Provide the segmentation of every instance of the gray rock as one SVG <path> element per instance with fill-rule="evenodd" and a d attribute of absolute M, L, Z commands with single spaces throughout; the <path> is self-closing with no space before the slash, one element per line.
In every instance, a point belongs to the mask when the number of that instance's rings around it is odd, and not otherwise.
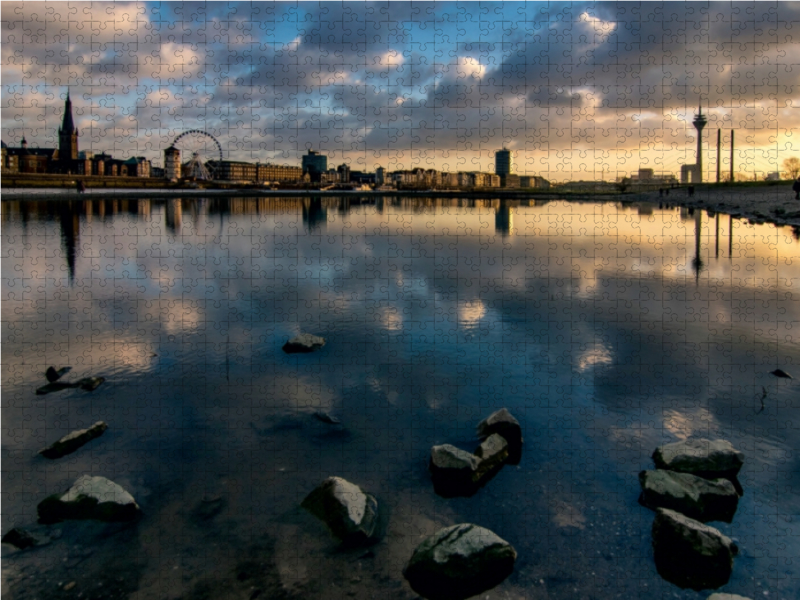
<path fill-rule="evenodd" d="M 478 437 L 482 440 L 487 438 L 493 434 L 499 434 L 508 442 L 509 448 L 508 450 L 509 454 L 507 462 L 513 465 L 519 464 L 521 458 L 523 439 L 520 424 L 510 413 L 506 408 L 502 408 L 489 416 L 478 424 L 477 431 Z"/>
<path fill-rule="evenodd" d="M 403 572 L 410 585 L 415 592 L 431 600 L 460 600 L 471 597 L 498 585 L 512 573 L 517 554 L 513 547 L 490 530 L 466 523 L 444 528 L 425 540 L 417 547 Z"/>
<path fill-rule="evenodd" d="M 323 411 L 316 411 L 312 414 L 319 420 L 325 423 L 332 424 L 341 424 L 341 421 L 337 418 L 332 416 L 328 413 Z"/>
<path fill-rule="evenodd" d="M 70 519 L 94 519 L 104 521 L 131 521 L 140 515 L 140 509 L 133 497 L 119 485 L 103 477 L 84 475 L 77 479 L 71 488 L 64 493 L 52 495 L 38 504 L 39 523 L 53 523 Z"/>
<path fill-rule="evenodd" d="M 79 430 L 71 433 L 65 436 L 50 446 L 39 451 L 39 454 L 50 459 L 55 459 L 60 458 L 75 451 L 90 441 L 102 435 L 108 427 L 106 423 L 102 421 L 98 421 L 88 429 Z"/>
<path fill-rule="evenodd" d="M 297 336 L 289 340 L 282 348 L 285 353 L 308 353 L 323 347 L 326 343 L 324 338 L 305 333 L 302 333 Z"/>
<path fill-rule="evenodd" d="M 340 477 L 329 477 L 310 493 L 300 505 L 325 523 L 337 538 L 349 544 L 358 545 L 378 541 L 380 534 L 378 519 L 378 504 L 376 499 L 356 485 Z"/>
<path fill-rule="evenodd" d="M 738 595 L 734 594 L 722 593 L 714 593 L 707 598 L 707 600 L 750 600 L 752 599 Z"/>
<path fill-rule="evenodd" d="M 480 460 L 476 473 L 478 478 L 482 478 L 494 470 L 499 470 L 503 465 L 507 459 L 509 454 L 507 441 L 498 434 L 492 434 L 485 440 L 481 444 L 475 452 L 475 454 Z"/>
<path fill-rule="evenodd" d="M 473 454 L 448 444 L 432 446 L 429 468 L 436 493 L 444 497 L 471 496 L 480 488 L 479 481 L 482 474 L 479 470 L 481 459 Z"/>
<path fill-rule="evenodd" d="M 724 440 L 709 440 L 701 438 L 676 442 L 658 447 L 652 455 L 657 468 L 693 474 L 707 478 L 725 477 L 730 478 L 737 475 L 744 461 L 744 454 L 734 449 L 730 443 Z"/>
<path fill-rule="evenodd" d="M 675 510 L 689 517 L 703 522 L 718 521 L 731 522 L 738 506 L 739 496 L 734 486 L 728 479 L 720 478 L 712 481 L 690 474 L 664 470 L 642 471 L 639 475 L 642 492 L 639 500 L 643 505 L 653 509 L 661 507 Z"/>
<path fill-rule="evenodd" d="M 718 588 L 727 583 L 732 572 L 733 558 L 739 550 L 732 540 L 714 528 L 669 509 L 658 508 L 652 531 L 652 539 L 655 561 L 658 572 L 663 578 L 680 587 L 697 590 Z"/>

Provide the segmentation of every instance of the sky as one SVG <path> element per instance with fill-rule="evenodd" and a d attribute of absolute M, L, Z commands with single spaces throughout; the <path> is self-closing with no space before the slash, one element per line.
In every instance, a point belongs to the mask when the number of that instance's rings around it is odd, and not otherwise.
<path fill-rule="evenodd" d="M 800 155 L 800 43 L 794 41 L 793 29 L 800 32 L 800 3 L 474 2 L 288 2 L 284 3 L 192 2 L 2 2 L 2 140 L 14 147 L 24 135 L 31 146 L 55 147 L 67 90 L 71 95 L 81 150 L 110 153 L 117 157 L 143 156 L 163 165 L 163 152 L 184 130 L 202 130 L 220 142 L 224 159 L 297 165 L 308 148 L 328 154 L 330 167 L 346 162 L 355 170 L 432 168 L 449 171 L 494 171 L 494 152 L 504 147 L 512 149 L 516 173 L 542 176 L 552 181 L 616 179 L 645 167 L 679 176 L 681 165 L 695 163 L 696 132 L 691 124 L 700 102 L 709 121 L 704 131 L 704 178 L 716 178 L 716 129 L 722 129 L 722 172 L 730 172 L 730 133 L 735 129 L 737 175 L 761 177 L 780 168 L 784 159 Z M 183 148 L 216 158 L 211 137 L 184 136 Z"/>

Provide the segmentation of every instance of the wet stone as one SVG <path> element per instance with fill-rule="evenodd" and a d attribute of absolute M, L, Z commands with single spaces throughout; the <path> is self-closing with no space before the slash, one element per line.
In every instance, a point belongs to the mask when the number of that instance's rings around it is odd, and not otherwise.
<path fill-rule="evenodd" d="M 2 543 L 6 543 L 14 546 L 20 549 L 25 549 L 36 545 L 40 542 L 31 533 L 21 528 L 14 528 L 5 534 L 2 538 Z"/>
<path fill-rule="evenodd" d="M 726 584 L 731 576 L 734 556 L 739 552 L 732 540 L 714 528 L 669 509 L 658 508 L 652 529 L 652 539 L 655 563 L 659 573 L 663 578 L 680 587 L 698 590 L 718 588 Z"/>
<path fill-rule="evenodd" d="M 711 440 L 701 438 L 682 441 L 664 445 L 657 448 L 652 456 L 657 468 L 692 474 L 706 478 L 715 478 L 722 477 L 731 478 L 737 475 L 744 462 L 744 455 L 725 440 Z"/>
<path fill-rule="evenodd" d="M 81 430 L 75 431 L 65 436 L 50 446 L 39 451 L 39 454 L 50 459 L 57 459 L 74 452 L 90 441 L 102 435 L 108 427 L 106 423 L 102 421 L 98 421 L 89 428 Z"/>
<path fill-rule="evenodd" d="M 481 475 L 479 468 L 482 459 L 472 454 L 449 444 L 432 446 L 429 467 L 435 492 L 444 497 L 469 496 L 474 495 L 480 487 L 479 482 Z"/>
<path fill-rule="evenodd" d="M 476 449 L 475 454 L 480 460 L 476 473 L 479 479 L 484 477 L 492 472 L 500 469 L 506 461 L 509 455 L 507 442 L 504 438 L 497 434 L 492 434 Z"/>
<path fill-rule="evenodd" d="M 677 511 L 689 517 L 703 522 L 712 521 L 731 522 L 738 506 L 739 496 L 734 486 L 728 479 L 720 478 L 712 481 L 690 474 L 664 470 L 642 471 L 639 475 L 642 492 L 640 499 L 641 504 L 653 509 L 666 508 Z"/>
<path fill-rule="evenodd" d="M 460 600 L 468 598 L 495 587 L 507 578 L 513 571 L 517 553 L 511 545 L 491 531 L 473 524 L 463 523 L 442 529 L 422 542 L 415 550 L 403 572 L 404 577 L 415 592 L 430 600 Z"/>
<path fill-rule="evenodd" d="M 39 522 L 44 524 L 73 519 L 94 519 L 102 521 L 132 521 L 140 515 L 140 509 L 133 497 L 119 485 L 103 477 L 84 475 L 77 479 L 71 488 L 62 494 L 54 494 L 38 504 Z"/>
<path fill-rule="evenodd" d="M 326 342 L 324 338 L 306 333 L 302 333 L 297 336 L 289 340 L 282 348 L 285 353 L 307 353 L 312 352 L 323 347 Z"/>
<path fill-rule="evenodd" d="M 377 500 L 358 486 L 340 477 L 329 477 L 310 493 L 300 505 L 326 524 L 336 537 L 349 545 L 361 545 L 374 543 L 380 540 L 382 532 L 379 522 L 378 505 Z"/>
<path fill-rule="evenodd" d="M 515 465 L 520 463 L 523 443 L 523 439 L 520 425 L 516 418 L 514 418 L 506 408 L 502 408 L 489 416 L 478 424 L 477 428 L 477 432 L 479 439 L 484 440 L 493 434 L 497 434 L 504 438 L 508 444 L 508 456 L 507 460 L 508 464 Z"/>

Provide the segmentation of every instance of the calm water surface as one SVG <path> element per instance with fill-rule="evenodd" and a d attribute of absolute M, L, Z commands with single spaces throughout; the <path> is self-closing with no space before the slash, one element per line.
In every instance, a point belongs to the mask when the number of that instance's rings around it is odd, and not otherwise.
<path fill-rule="evenodd" d="M 652 467 L 650 455 L 657 445 L 694 436 L 727 438 L 747 455 L 740 479 L 745 491 L 733 524 L 712 523 L 741 545 L 730 583 L 720 590 L 755 598 L 800 598 L 800 401 L 796 380 L 778 380 L 767 373 L 778 367 L 800 376 L 800 246 L 789 230 L 659 205 L 335 198 L 99 200 L 2 203 L 2 530 L 25 526 L 54 541 L 24 553 L 3 545 L 3 593 L 9 598 L 415 598 L 400 572 L 421 538 L 450 523 L 473 522 L 491 529 L 514 545 L 520 555 L 513 575 L 483 598 L 705 598 L 711 593 L 682 590 L 660 578 L 653 563 L 650 530 L 654 513 L 638 504 L 638 471 Z M 434 494 L 426 468 L 431 445 L 449 443 L 473 451 L 476 422 L 504 405 L 520 420 L 526 438 L 522 463 L 505 469 L 473 498 L 443 499 Z M 341 549 L 322 524 L 297 507 L 305 495 L 330 475 L 342 476 L 376 495 L 391 511 L 386 538 L 371 551 Z M 126 526 L 81 522 L 36 526 L 36 504 L 86 473 L 106 476 L 132 492 L 144 511 L 140 522 Z M 109 423 L 107 434 L 66 458 L 50 462 L 35 453 L 63 435 L 101 419 Z M 49 365 L 74 367 L 68 377 L 103 376 L 107 381 L 93 393 L 75 389 L 35 396 Z M 324 336 L 328 344 L 313 355 L 285 355 L 281 345 L 299 331 Z M 343 421 L 339 428 L 314 419 L 314 411 L 325 410 Z"/>

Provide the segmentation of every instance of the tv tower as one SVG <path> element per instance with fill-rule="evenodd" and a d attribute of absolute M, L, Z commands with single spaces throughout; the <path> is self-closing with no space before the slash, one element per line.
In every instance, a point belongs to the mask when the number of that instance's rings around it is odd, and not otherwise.
<path fill-rule="evenodd" d="M 696 170 L 696 179 L 697 183 L 702 183 L 703 179 L 702 148 L 702 131 L 708 122 L 705 116 L 702 113 L 701 100 L 699 104 L 698 113 L 693 122 L 693 124 L 697 131 L 697 141 L 696 164 L 695 166 Z"/>

